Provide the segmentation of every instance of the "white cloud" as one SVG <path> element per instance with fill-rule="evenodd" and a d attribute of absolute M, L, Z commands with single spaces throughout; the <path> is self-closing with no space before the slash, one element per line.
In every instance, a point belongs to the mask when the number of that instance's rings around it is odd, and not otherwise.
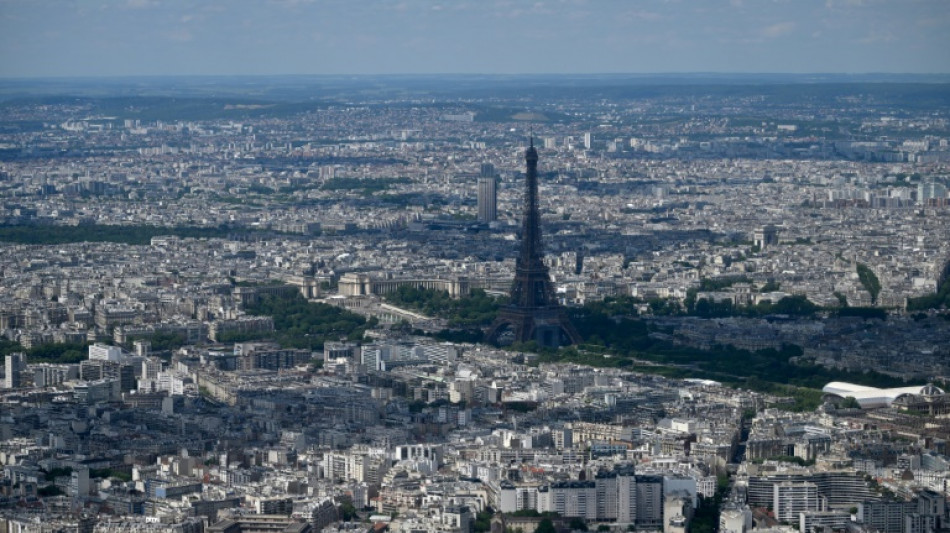
<path fill-rule="evenodd" d="M 895 41 L 898 39 L 890 30 L 878 31 L 873 30 L 865 36 L 857 40 L 858 43 L 863 44 L 873 44 L 890 43 Z"/>
<path fill-rule="evenodd" d="M 184 43 L 193 41 L 194 37 L 192 33 L 186 29 L 178 29 L 165 34 L 166 38 L 171 41 L 180 43 Z"/>
<path fill-rule="evenodd" d="M 759 32 L 761 36 L 768 38 L 776 38 L 790 33 L 795 29 L 796 25 L 794 22 L 786 21 L 770 25 L 763 28 Z"/>
<path fill-rule="evenodd" d="M 950 25 L 950 12 L 941 15 L 923 18 L 918 19 L 916 22 L 917 26 L 924 28 L 943 27 Z"/>
<path fill-rule="evenodd" d="M 647 11 L 637 10 L 629 10 L 622 13 L 621 18 L 653 21 L 657 20 L 663 17 L 659 13 Z"/>
<path fill-rule="evenodd" d="M 157 7 L 161 4 L 158 0 L 126 0 L 125 7 L 131 9 L 143 9 Z"/>
<path fill-rule="evenodd" d="M 271 3 L 281 5 L 285 7 L 294 8 L 303 5 L 312 4 L 316 0 L 270 0 Z"/>
<path fill-rule="evenodd" d="M 826 0 L 826 7 L 829 8 L 852 7 L 864 7 L 869 4 L 869 0 Z"/>

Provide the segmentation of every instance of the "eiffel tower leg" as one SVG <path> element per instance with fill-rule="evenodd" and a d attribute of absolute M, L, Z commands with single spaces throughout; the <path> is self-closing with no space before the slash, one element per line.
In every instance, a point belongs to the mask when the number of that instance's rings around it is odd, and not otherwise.
<path fill-rule="evenodd" d="M 493 323 L 489 328 L 486 334 L 485 338 L 486 342 L 490 344 L 497 345 L 498 340 L 498 336 L 504 328 L 509 322 L 497 319 Z"/>

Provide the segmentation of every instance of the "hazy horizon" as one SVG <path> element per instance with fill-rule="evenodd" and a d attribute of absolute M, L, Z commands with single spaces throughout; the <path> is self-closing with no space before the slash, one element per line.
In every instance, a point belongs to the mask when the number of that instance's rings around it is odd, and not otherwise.
<path fill-rule="evenodd" d="M 670 71 L 666 72 L 557 72 L 519 73 L 455 72 L 329 73 L 203 74 L 199 73 L 179 74 L 126 74 L 80 75 L 0 76 L 1 82 L 32 81 L 94 81 L 186 78 L 192 79 L 241 78 L 255 79 L 302 78 L 352 79 L 371 78 L 495 78 L 499 79 L 532 78 L 561 78 L 592 79 L 598 78 L 659 80 L 664 79 L 726 80 L 730 81 L 761 80 L 768 78 L 778 78 L 804 80 L 813 76 L 818 81 L 837 81 L 852 78 L 880 78 L 888 81 L 914 78 L 918 79 L 935 78 L 940 83 L 950 82 L 950 72 L 797 72 L 766 72 Z"/>
<path fill-rule="evenodd" d="M 660 0 L 624 1 L 550 0 L 544 1 L 494 0 L 481 2 L 421 0 L 371 0 L 356 2 L 333 0 L 206 1 L 198 4 L 157 0 L 116 0 L 64 2 L 0 0 L 0 77 L 5 79 L 194 76 L 512 75 L 517 74 L 581 75 L 638 74 L 657 75 L 696 73 L 717 74 L 950 74 L 950 10 L 944 0 L 713 0 L 698 2 Z"/>

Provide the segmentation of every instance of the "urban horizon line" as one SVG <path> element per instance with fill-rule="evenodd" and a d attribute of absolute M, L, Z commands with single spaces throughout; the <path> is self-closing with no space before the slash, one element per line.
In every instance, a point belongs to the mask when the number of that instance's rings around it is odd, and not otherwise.
<path fill-rule="evenodd" d="M 823 76 L 844 77 L 876 76 L 887 77 L 947 77 L 950 82 L 950 71 L 902 71 L 898 72 L 884 71 L 761 71 L 706 71 L 672 70 L 670 71 L 608 71 L 586 72 L 580 71 L 566 72 L 467 72 L 463 71 L 419 72 L 380 72 L 270 73 L 172 73 L 150 74 L 105 74 L 26 76 L 7 75 L 0 73 L 0 81 L 27 80 L 31 81 L 54 80 L 127 79 L 156 78 L 223 78 L 320 77 L 438 77 L 447 76 L 470 77 L 480 76 L 489 77 L 661 77 L 674 76 L 723 77 L 733 76 L 746 77 L 768 77 L 772 76 L 795 77 Z"/>

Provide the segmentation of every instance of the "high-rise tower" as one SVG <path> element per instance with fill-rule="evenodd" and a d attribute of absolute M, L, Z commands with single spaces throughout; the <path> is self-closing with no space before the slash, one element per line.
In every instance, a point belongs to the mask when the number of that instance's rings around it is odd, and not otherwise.
<path fill-rule="evenodd" d="M 526 167 L 525 191 L 520 253 L 516 265 L 516 274 L 512 286 L 510 303 L 499 312 L 499 316 L 489 330 L 487 337 L 489 341 L 495 343 L 536 341 L 540 346 L 554 347 L 580 342 L 580 337 L 557 300 L 547 267 L 543 262 L 540 216 L 538 204 L 537 152 L 532 141 L 525 153 Z"/>
<path fill-rule="evenodd" d="M 5 356 L 5 375 L 3 384 L 4 388 L 11 389 L 22 387 L 22 372 L 26 370 L 26 355 L 18 352 L 9 354 Z"/>
<path fill-rule="evenodd" d="M 478 180 L 477 199 L 478 211 L 478 218 L 479 222 L 491 223 L 497 219 L 497 197 L 496 178 L 492 176 L 490 177 L 480 177 Z"/>

